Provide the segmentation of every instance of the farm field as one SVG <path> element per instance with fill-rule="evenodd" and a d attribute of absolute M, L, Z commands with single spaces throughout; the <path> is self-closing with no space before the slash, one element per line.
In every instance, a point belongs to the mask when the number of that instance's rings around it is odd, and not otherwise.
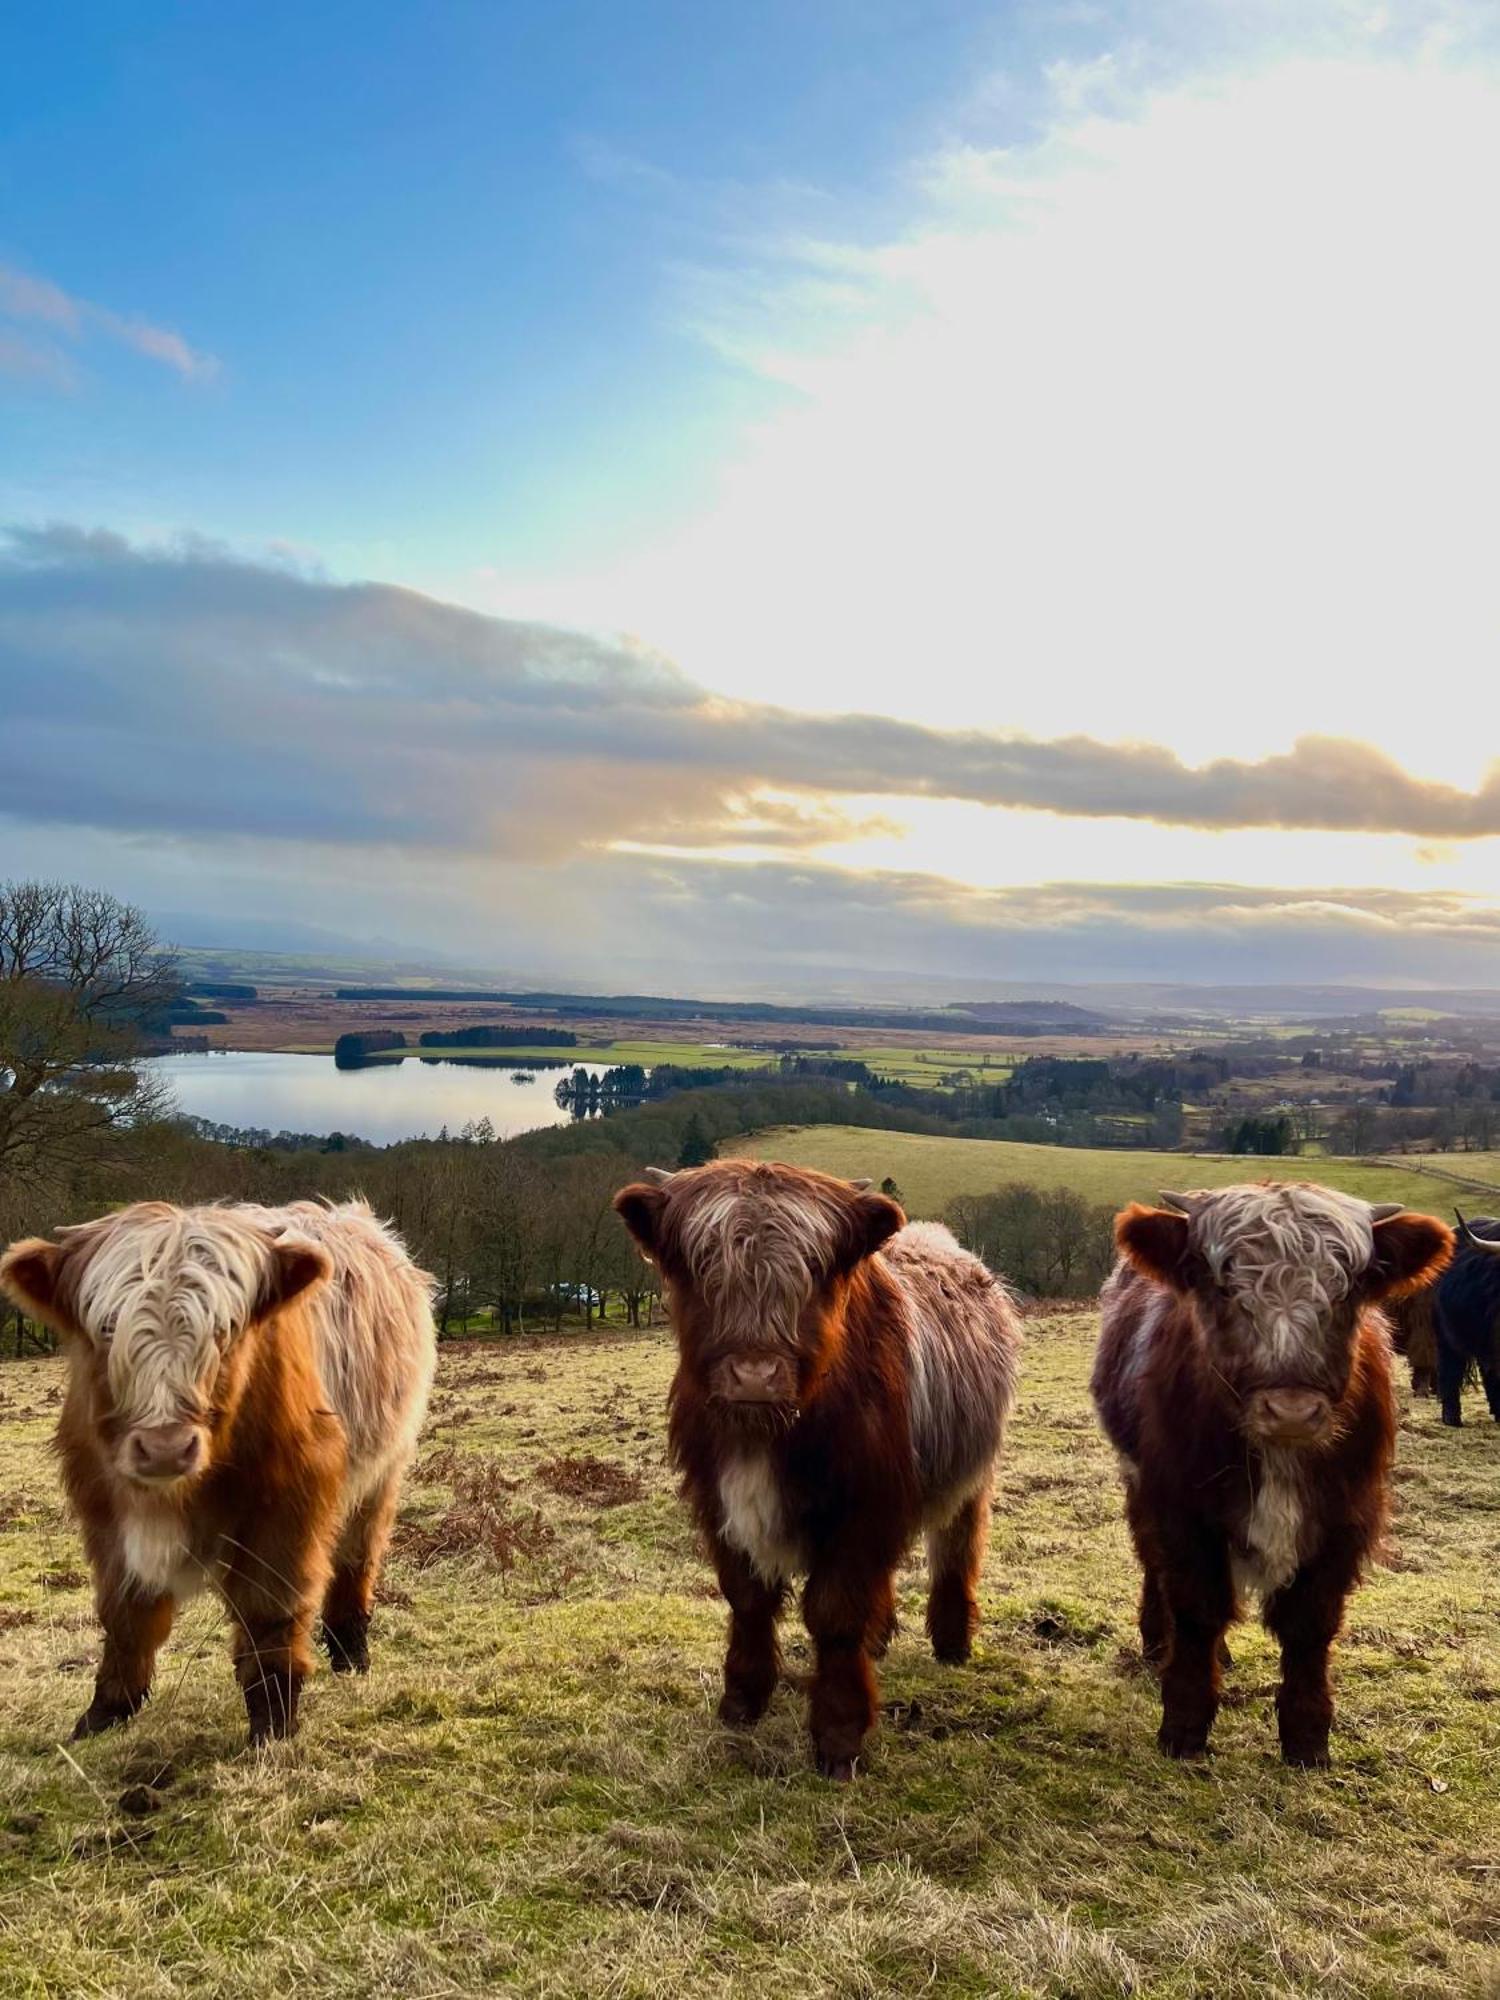
<path fill-rule="evenodd" d="M 1257 1625 L 1240 1628 L 1214 1755 L 1202 1768 L 1170 1766 L 1154 1752 L 1155 1696 L 1135 1661 L 1134 1578 L 1110 1459 L 1085 1400 L 1094 1315 L 1057 1309 L 1030 1318 L 1023 1390 L 998 1496 L 977 1658 L 965 1669 L 939 1669 L 922 1643 L 922 1566 L 902 1573 L 902 1628 L 883 1667 L 883 1722 L 855 1785 L 834 1790 L 809 1769 L 797 1692 L 784 1688 L 758 1731 L 727 1734 L 714 1721 L 723 1615 L 662 1461 L 662 1402 L 672 1361 L 663 1333 L 454 1345 L 443 1352 L 430 1425 L 399 1527 L 366 1681 L 315 1680 L 296 1743 L 247 1755 L 219 1617 L 205 1599 L 188 1608 L 163 1659 L 156 1696 L 130 1731 L 68 1746 L 98 1646 L 76 1536 L 60 1510 L 48 1444 L 62 1377 L 55 1360 L 0 1366 L 0 1992 L 17 1996 L 457 1996 L 504 1990 L 545 1996 L 986 1995 L 1418 1996 L 1494 1992 L 1500 1979 L 1500 1815 L 1493 1781 L 1500 1744 L 1500 1432 L 1486 1424 L 1446 1433 L 1427 1402 L 1403 1420 L 1396 1545 L 1355 1603 L 1335 1667 L 1339 1704 L 1331 1773 L 1288 1773 L 1275 1758 L 1271 1652 Z M 788 1622 L 790 1674 L 809 1664 L 796 1620 Z"/>
<path fill-rule="evenodd" d="M 886 1073 L 898 1074 L 907 1062 L 922 1072 L 988 1058 L 1007 1067 L 1016 1054 L 1089 1056 L 1162 1051 L 1183 1036 L 1126 1028 L 1089 1034 L 988 1032 L 959 1028 L 947 1033 L 806 1024 L 805 1036 L 795 1023 L 716 1022 L 711 1015 L 693 1021 L 640 1019 L 622 1036 L 620 1017 L 571 1016 L 564 1022 L 490 1002 L 429 1000 L 418 987 L 398 1000 L 339 1000 L 324 989 L 267 986 L 255 1002 L 205 1001 L 228 1019 L 183 1029 L 215 1048 L 328 1054 L 340 1033 L 399 1028 L 414 1043 L 422 1032 L 501 1023 L 564 1025 L 575 1031 L 591 1055 L 605 1049 L 651 1050 L 660 1054 L 622 1055 L 619 1060 L 706 1062 L 725 1059 L 724 1042 L 765 1040 L 862 1057 L 868 1050 Z M 765 1062 L 767 1054 L 740 1050 L 748 1062 Z M 1216 1039 L 1215 1032 L 1194 1033 L 1194 1041 Z"/>
<path fill-rule="evenodd" d="M 1445 1199 L 1451 1204 L 1455 1199 L 1466 1212 L 1500 1214 L 1500 1152 L 1475 1150 L 1438 1153 L 1415 1156 L 1395 1163 L 1418 1173 L 1436 1187 L 1446 1187 Z M 1486 1190 L 1489 1196 L 1488 1206 L 1484 1206 Z"/>
<path fill-rule="evenodd" d="M 1447 1214 L 1456 1191 L 1452 1184 L 1399 1159 L 1384 1165 L 1327 1155 L 1310 1158 L 1269 1158 L 1056 1147 L 1001 1141 L 954 1139 L 842 1126 L 777 1128 L 730 1143 L 726 1150 L 752 1157 L 773 1158 L 853 1178 L 894 1179 L 915 1216 L 940 1216 L 957 1195 L 987 1192 L 1013 1182 L 1073 1188 L 1087 1200 L 1120 1204 L 1133 1199 L 1154 1200 L 1159 1189 L 1220 1185 L 1253 1178 L 1315 1179 L 1373 1201 L 1398 1200 Z M 1500 1205 L 1500 1156 L 1442 1155 L 1467 1169 L 1476 1161 L 1496 1157 L 1494 1200 Z"/>

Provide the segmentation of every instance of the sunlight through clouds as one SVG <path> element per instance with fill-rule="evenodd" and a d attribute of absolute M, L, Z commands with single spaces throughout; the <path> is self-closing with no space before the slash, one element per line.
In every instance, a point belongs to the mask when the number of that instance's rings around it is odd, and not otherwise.
<path fill-rule="evenodd" d="M 1162 740 L 1189 759 L 1274 752 L 1304 732 L 1351 733 L 1389 748 L 1420 773 L 1471 786 L 1483 775 L 1489 745 L 1453 725 L 1446 701 L 1492 672 L 1500 609 L 1493 468 L 1500 445 L 1500 270 L 1488 255 L 1500 179 L 1500 73 L 1434 56 L 1414 63 L 1300 60 L 1144 90 L 1106 115 L 1073 89 L 1039 143 L 1010 149 L 958 142 L 915 172 L 914 219 L 885 243 L 785 243 L 772 307 L 747 315 L 705 293 L 699 315 L 728 355 L 795 391 L 783 413 L 750 437 L 705 516 L 584 588 L 580 612 L 644 631 L 710 687 L 805 705 L 869 708 L 954 725 Z"/>

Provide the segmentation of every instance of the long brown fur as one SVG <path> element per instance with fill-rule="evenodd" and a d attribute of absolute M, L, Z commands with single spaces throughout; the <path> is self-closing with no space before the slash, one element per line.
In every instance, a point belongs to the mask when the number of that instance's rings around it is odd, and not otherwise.
<path fill-rule="evenodd" d="M 669 1398 L 669 1451 L 705 1537 L 731 1614 L 720 1717 L 736 1725 L 755 1721 L 767 1708 L 781 1671 L 776 1626 L 794 1576 L 806 1575 L 802 1611 L 817 1654 L 808 1719 L 819 1770 L 840 1779 L 850 1777 L 876 1716 L 875 1660 L 895 1629 L 893 1572 L 919 1529 L 929 1530 L 929 1637 L 940 1660 L 965 1660 L 973 1637 L 993 1467 L 1015 1386 L 1019 1323 L 1006 1291 L 942 1229 L 907 1224 L 896 1204 L 807 1169 L 726 1161 L 674 1176 L 666 1187 L 626 1187 L 615 1203 L 640 1245 L 662 1270 L 680 1355 Z M 795 1370 L 795 1391 L 784 1405 L 748 1411 L 722 1399 L 714 1370 L 740 1353 L 780 1354 Z M 774 1526 L 764 1546 L 746 1549 L 733 1502 L 739 1478 Z"/>
<path fill-rule="evenodd" d="M 163 1204 L 145 1204 L 64 1232 L 61 1245 L 35 1239 L 15 1245 L 0 1262 L 0 1286 L 65 1337 L 71 1373 L 55 1442 L 66 1492 L 82 1527 L 105 1643 L 93 1697 L 73 1732 L 84 1737 L 128 1720 L 148 1697 L 157 1651 L 169 1633 L 178 1601 L 201 1586 L 216 1589 L 230 1611 L 232 1653 L 253 1743 L 292 1733 L 311 1656 L 310 1631 L 321 1610 L 324 1639 L 336 1670 L 364 1669 L 372 1598 L 402 1476 L 424 1408 L 434 1357 L 428 1281 L 364 1206 L 174 1210 Z M 230 1317 L 200 1387 L 175 1413 L 201 1433 L 203 1468 L 161 1492 L 145 1488 L 123 1470 L 130 1441 L 129 1371 L 111 1375 L 111 1330 L 89 1323 L 99 1308 L 89 1283 L 90 1260 L 112 1254 L 124 1267 L 140 1244 L 145 1283 L 121 1288 L 127 1314 L 146 1291 L 170 1325 L 174 1285 L 189 1287 L 220 1241 L 233 1249 L 221 1268 L 259 1273 L 251 1294 L 222 1279 Z M 191 1243 L 175 1266 L 160 1247 Z M 174 1550 L 158 1567 L 142 1550 Z"/>
<path fill-rule="evenodd" d="M 1143 1655 L 1160 1672 L 1163 1712 L 1158 1744 L 1169 1756 L 1197 1756 L 1205 1750 L 1220 1697 L 1219 1671 L 1225 1629 L 1240 1612 L 1237 1568 L 1251 1574 L 1260 1560 L 1253 1539 L 1282 1495 L 1291 1549 L 1282 1569 L 1263 1576 L 1263 1620 L 1281 1644 L 1282 1678 L 1276 1706 L 1282 1755 L 1289 1764 L 1326 1764 L 1333 1705 L 1327 1662 L 1346 1601 L 1385 1529 L 1396 1428 L 1386 1324 L 1376 1302 L 1422 1285 L 1451 1255 L 1452 1233 L 1434 1218 L 1405 1214 L 1373 1222 L 1366 1261 L 1287 1358 L 1234 1296 L 1228 1265 L 1214 1273 L 1213 1223 L 1136 1205 L 1118 1219 L 1121 1259 L 1102 1294 L 1102 1330 L 1091 1383 L 1102 1424 L 1123 1462 L 1127 1517 L 1143 1572 L 1140 1625 Z M 1326 1438 L 1293 1450 L 1264 1448 L 1244 1427 L 1251 1391 L 1313 1382 L 1332 1399 Z M 1230 1215 L 1237 1194 L 1262 1200 L 1260 1191 L 1232 1189 L 1211 1198 Z"/>

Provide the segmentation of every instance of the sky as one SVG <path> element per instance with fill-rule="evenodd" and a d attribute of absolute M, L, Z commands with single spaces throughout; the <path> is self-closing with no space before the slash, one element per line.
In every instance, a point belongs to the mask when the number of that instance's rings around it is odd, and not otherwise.
<path fill-rule="evenodd" d="M 182 944 L 336 935 L 529 978 L 709 990 L 1140 980 L 1486 986 L 1500 974 L 1500 746 L 1495 733 L 1500 541 L 1500 16 L 1459 0 L 1098 0 L 773 0 L 713 8 L 661 0 L 81 5 L 8 23 L 0 106 L 0 874 L 83 878 L 145 904 Z"/>

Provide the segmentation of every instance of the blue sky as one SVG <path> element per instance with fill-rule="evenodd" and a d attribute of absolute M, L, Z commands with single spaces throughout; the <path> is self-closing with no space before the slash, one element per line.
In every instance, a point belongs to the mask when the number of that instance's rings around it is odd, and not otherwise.
<path fill-rule="evenodd" d="M 84 297 L 184 330 L 220 367 L 191 397 L 126 351 L 93 348 L 72 401 L 10 410 L 8 509 L 48 505 L 334 552 L 349 566 L 440 572 L 470 561 L 538 562 L 564 537 L 581 553 L 687 507 L 730 428 L 767 398 L 673 318 L 673 272 L 780 215 L 878 203 L 883 175 L 916 145 L 996 25 L 983 8 L 835 0 L 732 6 L 522 0 L 472 5 L 164 5 L 30 9 L 9 26 L 0 95 L 0 237 L 6 259 Z"/>
<path fill-rule="evenodd" d="M 1500 973 L 1500 793 L 1487 734 L 1452 722 L 1497 663 L 1500 280 L 1476 250 L 1500 225 L 1500 68 L 1492 9 L 1466 0 L 982 3 L 972 0 L 771 0 L 771 4 L 132 4 L 23 10 L 0 68 L 0 536 L 0 673 L 14 772 L 0 792 L 0 871 L 85 875 L 160 910 L 318 924 L 550 976 L 813 978 L 951 968 L 966 978 L 1297 975 L 1471 982 Z"/>

